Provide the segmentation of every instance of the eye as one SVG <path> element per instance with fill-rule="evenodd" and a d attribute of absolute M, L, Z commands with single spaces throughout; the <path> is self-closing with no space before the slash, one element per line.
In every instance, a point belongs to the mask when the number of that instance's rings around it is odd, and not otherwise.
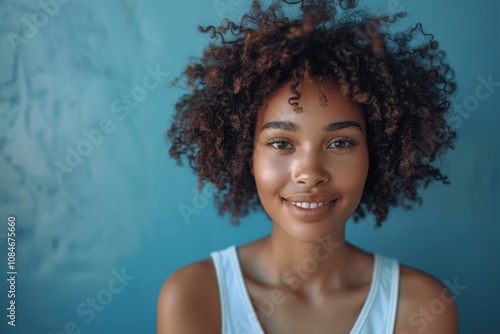
<path fill-rule="evenodd" d="M 331 147 L 337 150 L 341 150 L 340 151 L 344 150 L 348 150 L 350 149 L 357 144 L 357 141 L 355 139 L 349 138 L 339 138 L 332 142 L 329 147 Z"/>
<path fill-rule="evenodd" d="M 266 141 L 266 145 L 273 147 L 275 150 L 279 151 L 283 151 L 288 149 L 293 148 L 293 147 L 290 142 L 280 139 L 272 139 L 268 141 Z"/>

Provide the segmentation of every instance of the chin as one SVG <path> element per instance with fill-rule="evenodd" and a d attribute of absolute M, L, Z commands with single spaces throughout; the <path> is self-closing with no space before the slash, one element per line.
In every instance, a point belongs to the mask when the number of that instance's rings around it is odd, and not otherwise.
<path fill-rule="evenodd" d="M 309 209 L 298 208 L 285 200 L 282 200 L 281 209 L 276 211 L 277 215 L 270 216 L 274 225 L 273 229 L 276 229 L 278 233 L 283 232 L 290 237 L 295 240 L 303 242 L 315 242 L 328 236 L 337 238 L 337 236 L 344 238 L 344 226 L 357 207 L 348 203 L 345 206 L 345 198 L 336 200 L 319 208 Z"/>

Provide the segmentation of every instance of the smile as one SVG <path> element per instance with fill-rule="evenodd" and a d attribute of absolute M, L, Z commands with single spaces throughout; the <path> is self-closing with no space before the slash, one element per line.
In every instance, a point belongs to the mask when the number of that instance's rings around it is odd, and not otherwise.
<path fill-rule="evenodd" d="M 320 207 L 333 201 L 330 201 L 326 202 L 289 202 L 298 207 L 300 207 L 306 209 L 314 209 L 318 207 Z"/>
<path fill-rule="evenodd" d="M 291 214 L 300 220 L 311 221 L 319 220 L 325 218 L 335 207 L 337 199 L 325 202 L 291 202 L 285 199 L 284 201 L 289 209 Z"/>

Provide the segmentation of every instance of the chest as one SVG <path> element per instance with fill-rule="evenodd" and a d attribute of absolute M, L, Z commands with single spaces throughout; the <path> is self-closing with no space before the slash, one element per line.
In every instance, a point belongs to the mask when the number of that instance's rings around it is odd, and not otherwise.
<path fill-rule="evenodd" d="M 286 288 L 275 288 L 261 287 L 247 282 L 248 293 L 259 323 L 266 334 L 281 333 L 316 333 L 320 334 L 343 333 L 348 334 L 354 326 L 366 301 L 369 291 L 369 285 L 364 286 L 356 289 L 331 292 L 314 298 L 302 296 Z"/>

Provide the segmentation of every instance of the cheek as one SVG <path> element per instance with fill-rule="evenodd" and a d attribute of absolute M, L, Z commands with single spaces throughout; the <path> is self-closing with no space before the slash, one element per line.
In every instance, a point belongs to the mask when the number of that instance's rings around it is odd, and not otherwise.
<path fill-rule="evenodd" d="M 344 165 L 342 171 L 337 170 L 335 175 L 339 176 L 336 181 L 337 184 L 348 193 L 357 198 L 361 198 L 366 180 L 368 172 L 368 153 L 364 154 L 361 154 L 350 160 L 348 164 Z"/>
<path fill-rule="evenodd" d="M 284 159 L 280 159 L 274 156 L 261 152 L 257 152 L 254 155 L 253 162 L 254 178 L 259 192 L 259 196 L 268 196 L 278 194 L 280 190 L 286 183 L 287 175 L 289 166 Z"/>

